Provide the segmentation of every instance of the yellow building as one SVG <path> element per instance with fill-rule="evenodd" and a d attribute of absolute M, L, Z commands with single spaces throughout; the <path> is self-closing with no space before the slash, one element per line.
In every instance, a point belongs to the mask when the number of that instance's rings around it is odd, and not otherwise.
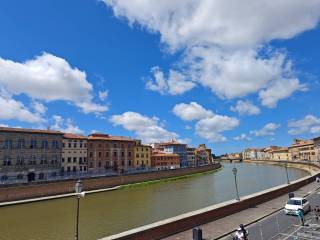
<path fill-rule="evenodd" d="M 295 139 L 293 144 L 289 147 L 289 150 L 292 156 L 292 160 L 301 161 L 316 161 L 315 147 L 314 142 L 313 140 L 307 140 Z"/>
<path fill-rule="evenodd" d="M 288 148 L 287 147 L 283 147 L 281 148 L 280 148 L 272 150 L 272 159 L 276 161 L 283 160 L 287 161 L 292 160 L 292 158 L 291 153 L 290 153 Z"/>
<path fill-rule="evenodd" d="M 151 161 L 152 147 L 148 145 L 143 145 L 141 142 L 141 140 L 135 140 L 134 151 L 134 167 L 137 168 L 151 168 Z"/>

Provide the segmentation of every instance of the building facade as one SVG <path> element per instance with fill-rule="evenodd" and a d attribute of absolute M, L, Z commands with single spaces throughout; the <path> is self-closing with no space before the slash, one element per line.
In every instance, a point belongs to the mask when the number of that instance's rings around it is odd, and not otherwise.
<path fill-rule="evenodd" d="M 289 151 L 288 147 L 281 147 L 283 148 L 274 149 L 272 152 L 272 159 L 276 161 L 280 161 L 282 160 L 287 161 L 292 160 L 292 157 L 290 152 Z"/>
<path fill-rule="evenodd" d="M 88 168 L 87 159 L 87 137 L 80 135 L 68 133 L 67 133 L 63 135 L 62 149 L 61 168 L 61 172 L 64 174 L 77 174 L 86 173 Z"/>
<path fill-rule="evenodd" d="M 140 169 L 146 169 L 151 168 L 151 163 L 152 147 L 149 145 L 143 145 L 141 142 L 141 140 L 135 140 L 134 145 L 133 158 L 134 167 Z"/>
<path fill-rule="evenodd" d="M 60 173 L 61 167 L 61 155 L 62 139 L 63 133 L 58 131 L 15 128 L 8 128 L 0 127 L 0 182 L 5 183 L 21 183 L 46 180 L 51 177 L 54 177 Z"/>
<path fill-rule="evenodd" d="M 292 160 L 297 161 L 316 161 L 315 147 L 314 142 L 313 140 L 309 140 L 295 139 L 293 143 L 289 148 L 290 153 L 292 157 Z"/>
<path fill-rule="evenodd" d="M 188 166 L 187 151 L 187 145 L 176 141 L 172 141 L 168 142 L 160 143 L 156 144 L 156 149 L 160 150 L 164 150 L 162 151 L 168 153 L 178 154 L 180 159 L 180 166 L 182 167 L 186 167 Z"/>
<path fill-rule="evenodd" d="M 113 136 L 106 134 L 100 133 L 96 133 L 88 136 L 88 171 L 93 173 L 98 172 L 114 171 L 120 174 L 126 172 L 126 171 L 134 168 L 133 160 L 134 160 L 133 154 L 134 150 L 134 145 L 135 141 L 131 138 L 118 136 Z"/>
<path fill-rule="evenodd" d="M 252 160 L 257 159 L 257 153 L 256 149 L 252 148 L 249 148 L 245 149 L 242 153 L 243 159 L 246 160 Z"/>
<path fill-rule="evenodd" d="M 315 150 L 316 160 L 319 161 L 320 161 L 320 137 L 315 138 L 313 139 L 314 143 Z"/>
<path fill-rule="evenodd" d="M 205 144 L 201 144 L 195 149 L 196 161 L 196 165 L 198 166 L 210 164 L 212 163 L 212 158 L 211 149 L 208 149 Z"/>
<path fill-rule="evenodd" d="M 152 154 L 152 166 L 154 169 L 161 170 L 169 170 L 176 169 L 180 168 L 180 158 L 178 154 L 169 153 L 158 151 L 154 151 Z"/>
<path fill-rule="evenodd" d="M 188 166 L 191 167 L 195 167 L 197 165 L 195 152 L 196 148 L 188 147 L 187 150 L 187 156 Z"/>

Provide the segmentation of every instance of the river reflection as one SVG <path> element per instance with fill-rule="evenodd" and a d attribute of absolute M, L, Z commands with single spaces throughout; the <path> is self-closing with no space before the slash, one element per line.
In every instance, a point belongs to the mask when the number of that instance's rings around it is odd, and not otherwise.
<path fill-rule="evenodd" d="M 259 164 L 238 163 L 236 164 L 224 164 L 224 168 L 217 172 L 185 179 L 148 185 L 89 195 L 81 199 L 80 214 L 80 236 L 81 240 L 97 239 L 126 230 L 207 206 L 235 198 L 234 180 L 232 170 L 235 165 L 238 170 L 238 183 L 240 195 L 246 195 L 285 183 L 286 179 L 285 169 L 279 166 Z M 76 199 L 72 198 L 61 199 L 0 208 L 0 240 L 63 240 L 74 239 L 75 225 L 75 215 Z M 306 176 L 307 172 L 298 169 L 288 168 L 291 181 Z"/>

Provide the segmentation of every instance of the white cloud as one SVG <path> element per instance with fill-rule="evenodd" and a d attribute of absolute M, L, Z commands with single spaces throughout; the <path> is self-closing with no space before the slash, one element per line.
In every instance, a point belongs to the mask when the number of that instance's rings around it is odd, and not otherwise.
<path fill-rule="evenodd" d="M 196 128 L 196 134 L 201 137 L 211 142 L 217 142 L 226 141 L 227 139 L 226 137 L 221 134 L 221 132 L 233 129 L 239 125 L 239 121 L 238 119 L 220 115 L 214 115 L 214 116 L 202 119 L 196 123 L 195 130 Z"/>
<path fill-rule="evenodd" d="M 280 125 L 275 123 L 269 123 L 265 125 L 262 129 L 258 130 L 254 130 L 250 132 L 252 134 L 258 137 L 269 136 L 273 136 L 275 135 L 275 131 L 280 127 Z"/>
<path fill-rule="evenodd" d="M 188 104 L 184 103 L 176 104 L 173 109 L 173 113 L 177 116 L 183 120 L 187 121 L 198 120 L 208 117 L 210 117 L 214 115 L 212 111 L 208 110 L 207 110 L 197 103 L 195 102 L 191 102 Z"/>
<path fill-rule="evenodd" d="M 167 141 L 173 139 L 178 139 L 178 134 L 169 131 L 165 129 L 161 123 L 158 118 L 154 117 L 151 118 L 141 114 L 134 112 L 126 112 L 120 115 L 114 115 L 110 118 L 110 122 L 115 126 L 121 125 L 124 128 L 129 131 L 133 131 L 137 137 L 141 139 L 147 143 L 152 143 L 162 141 Z"/>
<path fill-rule="evenodd" d="M 234 140 L 239 141 L 251 141 L 252 139 L 252 138 L 248 136 L 249 135 L 243 133 L 243 134 L 240 135 L 233 138 Z"/>
<path fill-rule="evenodd" d="M 146 88 L 150 90 L 160 92 L 161 94 L 165 94 L 178 95 L 190 90 L 194 87 L 195 87 L 195 83 L 192 82 L 187 80 L 186 76 L 179 72 L 172 70 L 169 71 L 169 75 L 167 79 L 165 78 L 164 74 L 160 69 L 159 67 L 154 67 L 151 71 L 153 75 L 153 79 L 149 80 L 146 85 Z"/>
<path fill-rule="evenodd" d="M 34 123 L 41 123 L 45 121 L 39 113 L 30 111 L 24 104 L 11 98 L 7 98 L 0 95 L 0 119 L 3 120 L 18 120 L 23 122 Z"/>
<path fill-rule="evenodd" d="M 238 102 L 237 100 L 236 106 L 231 106 L 230 110 L 233 111 L 237 112 L 241 115 L 256 115 L 260 113 L 260 109 L 249 101 L 247 101 L 239 100 Z"/>
<path fill-rule="evenodd" d="M 305 133 L 319 134 L 320 132 L 320 118 L 318 118 L 313 115 L 308 115 L 303 118 L 304 119 L 298 120 L 293 120 L 289 121 L 288 125 L 289 129 L 290 127 L 289 134 L 293 135 L 297 135 Z"/>
<path fill-rule="evenodd" d="M 263 105 L 272 108 L 276 107 L 279 100 L 284 99 L 292 95 L 293 92 L 298 91 L 304 91 L 306 90 L 306 86 L 302 84 L 300 84 L 298 79 L 283 79 L 273 83 L 273 84 L 266 89 L 259 92 L 259 96 Z"/>
<path fill-rule="evenodd" d="M 86 73 L 76 68 L 72 68 L 66 60 L 44 52 L 42 55 L 22 63 L 0 58 L 0 86 L 13 95 L 25 94 L 33 99 L 47 101 L 63 100 L 71 103 L 82 109 L 83 113 L 88 113 L 92 112 L 99 113 L 107 111 L 108 107 L 94 103 L 92 94 L 93 88 L 86 78 Z"/>
<path fill-rule="evenodd" d="M 193 127 L 189 125 L 185 125 L 185 129 L 187 130 L 191 130 L 192 128 Z"/>
<path fill-rule="evenodd" d="M 107 99 L 109 93 L 107 89 L 106 91 L 99 91 L 99 97 L 101 101 L 103 101 Z"/>
<path fill-rule="evenodd" d="M 33 110 L 41 115 L 45 114 L 45 113 L 47 110 L 47 108 L 41 103 L 37 101 L 32 101 L 31 105 L 32 109 L 35 109 Z"/>
<path fill-rule="evenodd" d="M 158 72 L 154 82 L 147 82 L 147 88 L 166 94 L 180 94 L 194 87 L 195 82 L 209 88 L 221 98 L 232 98 L 241 97 L 261 91 L 261 99 L 266 106 L 275 106 L 278 100 L 286 98 L 302 87 L 295 77 L 295 72 L 285 54 L 268 50 L 268 44 L 271 40 L 280 39 L 290 39 L 307 30 L 315 28 L 319 22 L 320 12 L 320 4 L 318 0 L 291 0 L 275 1 L 263 0 L 259 1 L 253 0 L 238 1 L 210 0 L 161 1 L 153 0 L 144 1 L 140 0 L 103 0 L 113 11 L 118 18 L 127 19 L 130 25 L 139 24 L 152 33 L 160 35 L 161 40 L 171 53 L 182 52 L 182 60 L 176 64 L 177 69 L 170 69 L 168 79 L 164 78 L 162 72 Z M 280 81 L 283 85 L 289 82 L 291 86 L 290 90 L 276 96 L 272 103 L 268 96 L 274 85 L 279 84 Z M 188 83 L 186 87 L 182 87 L 174 91 L 168 86 L 173 71 L 184 83 Z M 296 79 L 294 84 L 291 79 Z"/>
<path fill-rule="evenodd" d="M 69 133 L 82 134 L 85 132 L 82 130 L 77 126 L 76 126 L 70 118 L 65 119 L 58 115 L 55 115 L 53 116 L 54 124 L 50 126 L 50 128 L 55 130 L 64 132 Z"/>
<path fill-rule="evenodd" d="M 0 127 L 9 127 L 9 125 L 5 124 L 0 124 Z"/>

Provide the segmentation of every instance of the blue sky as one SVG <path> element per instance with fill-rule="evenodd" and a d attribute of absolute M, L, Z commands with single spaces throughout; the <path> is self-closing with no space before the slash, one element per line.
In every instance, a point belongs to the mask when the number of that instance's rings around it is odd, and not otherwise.
<path fill-rule="evenodd" d="M 237 151 L 249 146 L 289 145 L 294 137 L 312 138 L 320 135 L 320 97 L 319 93 L 320 37 L 319 21 L 320 17 L 320 3 L 316 0 L 287 0 L 277 3 L 249 0 L 244 4 L 237 1 L 204 1 L 189 0 L 182 2 L 177 0 L 163 1 L 147 0 L 143 1 L 83 0 L 25 1 L 5 0 L 0 2 L 0 125 L 18 127 L 47 128 L 89 134 L 93 131 L 100 131 L 116 135 L 124 135 L 141 138 L 146 142 L 162 141 L 174 138 L 192 145 L 206 143 L 218 154 Z"/>

